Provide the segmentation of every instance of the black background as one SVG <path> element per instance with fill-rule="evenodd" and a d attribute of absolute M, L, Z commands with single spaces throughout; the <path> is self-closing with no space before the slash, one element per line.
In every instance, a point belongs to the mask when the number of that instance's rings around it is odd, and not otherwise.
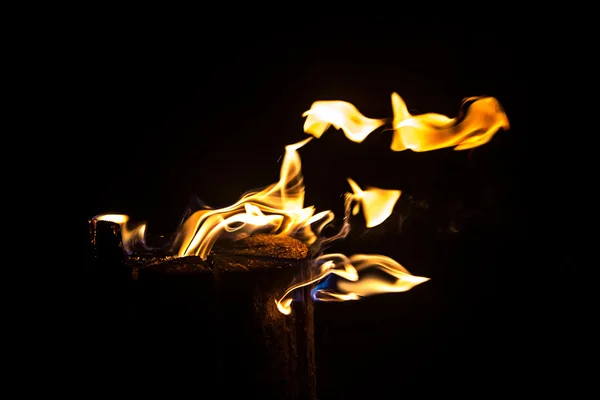
<path fill-rule="evenodd" d="M 509 350 L 511 325 L 504 298 L 514 269 L 520 267 L 518 253 L 523 249 L 520 199 L 526 124 L 527 97 L 517 31 L 508 32 L 495 26 L 411 25 L 339 16 L 335 20 L 287 21 L 266 23 L 236 22 L 221 27 L 227 34 L 207 26 L 181 31 L 160 26 L 101 29 L 85 39 L 75 51 L 83 106 L 81 138 L 89 166 L 82 178 L 82 245 L 87 242 L 87 219 L 102 212 L 128 213 L 134 221 L 148 221 L 148 231 L 171 232 L 176 228 L 190 196 L 196 195 L 214 208 L 232 204 L 246 191 L 277 182 L 284 146 L 304 139 L 302 114 L 315 100 L 344 100 L 353 103 L 364 115 L 374 118 L 392 117 L 390 94 L 397 91 L 413 113 L 437 112 L 454 118 L 464 97 L 484 95 L 497 97 L 512 123 L 509 131 L 499 131 L 490 143 L 470 151 L 445 149 L 422 153 L 390 151 L 391 132 L 375 132 L 361 144 L 350 142 L 341 132 L 332 129 L 300 150 L 307 194 L 305 203 L 321 210 L 332 209 L 341 220 L 343 200 L 339 195 L 349 190 L 345 178 L 352 177 L 359 185 L 401 189 L 403 193 L 391 218 L 372 230 L 363 229 L 361 215 L 354 219 L 352 235 L 329 251 L 385 254 L 397 260 L 414 274 L 432 279 L 406 293 L 377 296 L 353 302 L 316 305 L 318 386 L 320 399 L 351 398 L 370 391 L 375 398 L 397 393 L 410 384 L 472 389 L 474 381 L 492 387 L 506 385 L 507 373 L 499 370 Z"/>

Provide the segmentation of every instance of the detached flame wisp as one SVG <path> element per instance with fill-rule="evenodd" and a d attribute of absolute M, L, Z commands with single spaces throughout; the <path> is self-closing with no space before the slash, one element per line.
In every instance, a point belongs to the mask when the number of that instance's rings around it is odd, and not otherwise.
<path fill-rule="evenodd" d="M 357 202 L 352 211 L 353 216 L 358 214 L 361 204 L 366 223 L 366 227 L 371 228 L 380 224 L 388 218 L 392 214 L 393 209 L 401 194 L 401 190 L 389 190 L 371 187 L 363 190 L 349 177 L 348 181 L 354 193 L 352 197 Z"/>
<path fill-rule="evenodd" d="M 298 150 L 311 141 L 310 137 L 302 141 L 286 146 L 278 182 L 260 191 L 248 192 L 232 205 L 221 209 L 204 208 L 191 214 L 183 221 L 170 246 L 171 252 L 181 257 L 196 256 L 206 259 L 218 238 L 225 234 L 241 238 L 260 231 L 275 234 L 288 235 L 300 240 L 313 250 L 313 254 L 333 241 L 346 237 L 350 230 L 349 217 L 362 211 L 367 228 L 372 228 L 382 223 L 392 214 L 394 207 L 401 195 L 401 191 L 371 187 L 361 188 L 353 179 L 347 179 L 353 193 L 345 193 L 345 216 L 343 226 L 336 235 L 326 238 L 321 235 L 323 228 L 334 219 L 334 214 L 328 210 L 316 213 L 313 206 L 304 207 L 305 190 Z M 435 113 L 411 115 L 401 97 L 394 92 L 391 97 L 393 112 L 391 150 L 398 151 L 409 149 L 418 152 L 434 150 L 447 147 L 462 150 L 480 146 L 488 142 L 498 130 L 509 128 L 508 118 L 497 100 L 492 97 L 474 97 L 465 99 L 458 116 L 454 119 Z M 292 284 L 279 299 L 274 299 L 281 314 L 291 314 L 294 290 L 314 284 L 311 295 L 315 301 L 337 301 L 354 300 L 376 294 L 406 291 L 430 279 L 411 274 L 395 260 L 383 255 L 356 254 L 349 257 L 338 253 L 321 255 L 314 260 L 313 278 Z M 362 115 L 354 105 L 343 101 L 316 101 L 305 114 L 304 132 L 319 138 L 331 126 L 342 130 L 348 139 L 360 143 L 372 132 L 385 125 L 391 119 L 371 119 Z M 93 218 L 92 222 L 104 220 L 118 223 L 121 228 L 124 252 L 131 253 L 136 245 L 147 249 L 145 242 L 146 224 L 140 224 L 133 228 L 129 227 L 129 216 L 122 214 L 102 214 Z"/>
<path fill-rule="evenodd" d="M 307 117 L 304 124 L 304 131 L 318 138 L 332 125 L 337 129 L 342 129 L 348 139 L 360 143 L 374 130 L 385 124 L 385 120 L 379 119 L 370 119 L 361 114 L 355 106 L 350 103 L 343 101 L 317 101 L 312 104 L 310 109 L 301 115 Z"/>
<path fill-rule="evenodd" d="M 429 151 L 453 146 L 455 150 L 464 150 L 483 145 L 488 142 L 499 129 L 508 130 L 510 125 L 504 110 L 496 98 L 487 96 L 464 98 L 457 118 L 450 118 L 442 114 L 429 113 L 411 116 L 404 101 L 397 93 L 392 93 L 391 98 L 393 112 L 392 127 L 393 135 L 390 148 L 394 151 L 411 150 L 417 152 Z M 372 132 L 386 123 L 385 119 L 371 119 L 364 116 L 352 104 L 341 101 L 317 101 L 302 115 L 307 117 L 304 126 L 304 131 L 318 138 L 331 126 L 342 130 L 347 138 L 359 144 Z"/>
<path fill-rule="evenodd" d="M 461 105 L 459 117 L 452 119 L 440 114 L 430 113 L 413 116 L 409 113 L 405 103 L 397 93 L 392 93 L 392 105 L 394 113 L 393 126 L 394 131 L 391 149 L 397 151 L 408 149 L 418 152 L 429 151 L 453 146 L 455 150 L 464 150 L 480 146 L 490 141 L 494 134 L 500 129 L 509 130 L 509 121 L 498 100 L 493 97 L 472 97 L 464 99 Z"/>

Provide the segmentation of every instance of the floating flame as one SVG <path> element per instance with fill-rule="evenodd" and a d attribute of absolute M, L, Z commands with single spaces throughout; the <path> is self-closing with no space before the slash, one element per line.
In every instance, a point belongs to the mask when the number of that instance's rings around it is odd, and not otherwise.
<path fill-rule="evenodd" d="M 430 113 L 412 116 L 409 112 L 404 101 L 396 92 L 391 95 L 393 114 L 392 126 L 393 134 L 391 146 L 392 151 L 400 151 L 408 149 L 417 152 L 429 151 L 453 146 L 455 150 L 463 150 L 480 146 L 490 141 L 494 134 L 500 129 L 509 130 L 509 121 L 502 107 L 496 98 L 486 96 L 470 97 L 463 100 L 458 118 L 450 118 L 440 114 Z M 307 117 L 304 126 L 304 131 L 318 138 L 332 125 L 337 129 L 342 129 L 348 139 L 360 143 L 373 131 L 384 125 L 385 119 L 371 119 L 364 116 L 351 104 L 343 101 L 319 101 L 312 104 L 311 108 L 302 115 Z"/>
<path fill-rule="evenodd" d="M 342 129 L 348 139 L 359 143 L 363 141 L 370 133 L 384 124 L 386 120 L 368 118 L 361 114 L 355 106 L 350 103 L 342 101 L 318 101 L 313 103 L 310 109 L 302 114 L 303 117 L 307 117 L 304 124 L 304 131 L 318 138 L 332 125 L 337 129 Z"/>
<path fill-rule="evenodd" d="M 466 98 L 461 105 L 461 112 L 462 116 L 452 119 L 440 114 L 430 113 L 413 116 L 409 113 L 404 101 L 397 93 L 393 93 L 391 98 L 394 113 L 393 126 L 394 131 L 391 149 L 397 151 L 408 149 L 418 152 L 429 151 L 447 147 L 454 147 L 454 150 L 464 150 L 480 146 L 490 141 L 494 134 L 501 128 L 505 130 L 509 129 L 509 121 L 497 99 L 483 96 Z"/>
<path fill-rule="evenodd" d="M 323 255 L 314 260 L 319 269 L 314 278 L 291 286 L 276 303 L 280 312 L 287 315 L 291 313 L 291 304 L 293 300 L 290 295 L 294 290 L 323 280 L 333 275 L 343 278 L 334 285 L 328 285 L 326 280 L 311 291 L 311 296 L 318 301 L 340 301 L 355 300 L 368 296 L 385 293 L 408 291 L 415 286 L 430 279 L 425 277 L 414 276 L 400 264 L 391 258 L 381 255 L 356 254 L 349 257 L 339 253 Z M 373 270 L 384 272 L 384 277 L 367 273 Z"/>
<path fill-rule="evenodd" d="M 366 227 L 371 228 L 377 226 L 387 219 L 392 213 L 393 209 L 401 194 L 401 190 L 389 190 L 370 187 L 363 191 L 352 179 L 348 178 L 347 179 L 354 193 L 353 197 L 362 205 L 363 212 L 366 222 Z M 352 210 L 353 215 L 358 214 L 360 208 L 358 202 Z"/>

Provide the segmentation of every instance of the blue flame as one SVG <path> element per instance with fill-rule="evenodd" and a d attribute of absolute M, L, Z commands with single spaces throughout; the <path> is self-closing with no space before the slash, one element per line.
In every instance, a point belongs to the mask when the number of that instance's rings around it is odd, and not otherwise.
<path fill-rule="evenodd" d="M 329 290 L 335 289 L 339 288 L 337 284 L 342 278 L 334 274 L 330 274 L 324 279 L 315 286 L 311 291 L 311 296 L 314 301 L 322 301 L 318 298 L 317 293 L 321 292 L 325 292 Z"/>

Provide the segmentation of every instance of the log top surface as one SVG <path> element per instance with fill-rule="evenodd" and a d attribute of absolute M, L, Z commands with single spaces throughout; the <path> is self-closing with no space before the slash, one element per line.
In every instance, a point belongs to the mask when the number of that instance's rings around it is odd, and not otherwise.
<path fill-rule="evenodd" d="M 169 274 L 174 273 L 197 273 L 210 272 L 216 268 L 222 271 L 243 271 L 263 269 L 290 267 L 307 258 L 309 254 L 307 246 L 300 241 L 289 236 L 265 234 L 260 233 L 241 239 L 233 241 L 219 241 L 214 247 L 212 252 L 207 261 L 203 261 L 198 256 L 180 257 L 171 255 L 149 254 L 133 254 L 128 257 L 127 262 L 132 268 L 158 271 Z"/>
<path fill-rule="evenodd" d="M 264 257 L 279 259 L 290 259 L 301 260 L 307 258 L 308 254 L 308 248 L 303 243 L 296 239 L 289 236 L 283 235 L 255 234 L 242 239 L 231 242 L 214 249 L 215 254 L 224 253 L 239 256 Z"/>

